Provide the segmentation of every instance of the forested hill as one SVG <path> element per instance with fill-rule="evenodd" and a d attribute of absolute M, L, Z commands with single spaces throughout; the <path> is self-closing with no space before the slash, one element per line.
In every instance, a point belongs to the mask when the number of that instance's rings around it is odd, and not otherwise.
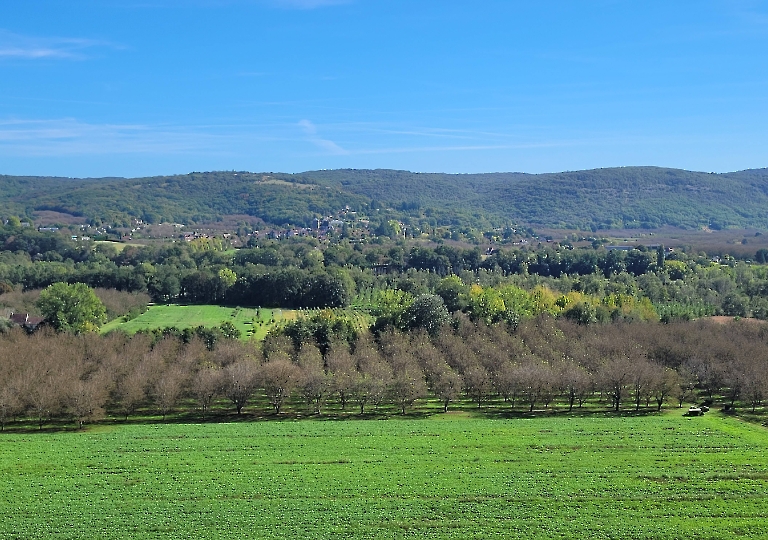
<path fill-rule="evenodd" d="M 304 183 L 298 178 L 279 179 L 272 175 L 238 172 L 211 172 L 182 175 L 128 179 L 120 178 L 73 179 L 0 176 L 0 215 L 32 216 L 36 211 L 49 210 L 91 218 L 107 223 L 129 224 L 132 217 L 151 223 L 167 222 L 190 223 L 213 220 L 222 215 L 245 214 L 259 217 L 267 222 L 277 224 L 311 225 L 313 218 L 335 212 L 347 205 L 360 208 L 371 201 L 366 197 L 315 183 Z"/>
<path fill-rule="evenodd" d="M 326 170 L 294 174 L 217 172 L 132 179 L 77 179 L 0 176 L 0 215 L 33 215 L 35 211 L 52 210 L 118 223 L 137 217 L 148 221 L 197 222 L 228 214 L 250 214 L 271 223 L 308 225 L 315 216 L 326 215 L 348 205 L 353 209 L 390 208 L 409 214 L 432 216 L 439 224 L 476 225 L 515 223 L 536 226 L 580 228 L 655 227 L 670 225 L 688 228 L 768 227 L 768 169 L 716 174 L 652 167 L 626 167 L 546 174 L 500 173 L 462 175 L 384 170 Z"/>
<path fill-rule="evenodd" d="M 419 203 L 421 207 L 482 209 L 485 213 L 519 223 L 541 226 L 579 228 L 654 227 L 669 225 L 691 228 L 706 226 L 716 227 L 768 227 L 768 168 L 721 174 L 713 174 L 654 167 L 624 167 L 544 174 L 502 173 L 454 175 L 442 174 L 424 174 L 387 170 L 345 170 L 308 172 L 295 176 L 370 197 L 396 208 L 409 203 Z"/>

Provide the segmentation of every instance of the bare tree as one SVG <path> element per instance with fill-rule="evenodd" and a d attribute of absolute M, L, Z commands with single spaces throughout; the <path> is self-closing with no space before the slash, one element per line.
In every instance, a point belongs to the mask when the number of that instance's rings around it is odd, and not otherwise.
<path fill-rule="evenodd" d="M 147 397 L 147 391 L 152 375 L 149 364 L 144 361 L 140 361 L 137 365 L 118 382 L 116 393 L 117 403 L 118 410 L 125 416 L 126 421 L 146 399 Z"/>
<path fill-rule="evenodd" d="M 533 412 L 536 403 L 541 400 L 549 382 L 547 379 L 548 375 L 546 368 L 538 359 L 528 358 L 521 363 L 516 370 L 516 374 L 522 395 L 527 403 L 529 408 L 529 412 Z"/>
<path fill-rule="evenodd" d="M 323 405 L 332 389 L 332 378 L 325 371 L 323 365 L 323 359 L 319 349 L 315 345 L 304 344 L 298 354 L 298 361 L 301 372 L 301 381 L 302 393 L 307 402 L 313 405 L 316 413 L 320 414 Z"/>
<path fill-rule="evenodd" d="M 62 342 L 50 336 L 39 335 L 32 338 L 28 341 L 28 347 L 23 351 L 19 351 L 23 357 L 22 363 L 24 367 L 20 374 L 17 389 L 24 405 L 37 418 L 39 428 L 42 429 L 44 421 L 61 412 L 64 404 L 63 379 L 61 372 L 61 367 L 72 360 L 70 356 L 71 352 L 60 346 Z"/>
<path fill-rule="evenodd" d="M 717 361 L 715 357 L 709 354 L 701 354 L 693 357 L 686 363 L 687 367 L 695 376 L 701 386 L 708 396 L 710 400 L 714 398 L 715 394 L 719 393 L 723 385 L 725 375 L 723 367 L 721 363 Z"/>
<path fill-rule="evenodd" d="M 162 415 L 163 421 L 165 421 L 167 415 L 177 403 L 182 393 L 189 373 L 180 364 L 174 364 L 166 367 L 152 385 L 152 393 L 154 400 Z"/>
<path fill-rule="evenodd" d="M 744 359 L 740 367 L 744 371 L 745 377 L 743 385 L 743 394 L 747 401 L 750 404 L 753 414 L 765 398 L 768 390 L 768 374 L 766 374 L 766 364 L 764 358 L 758 356 L 754 356 L 748 359 Z"/>
<path fill-rule="evenodd" d="M 743 362 L 738 361 L 733 358 L 731 358 L 726 361 L 723 369 L 725 386 L 725 397 L 730 401 L 730 405 L 733 406 L 738 398 L 742 395 L 748 380 L 748 376 Z"/>
<path fill-rule="evenodd" d="M 391 368 L 392 376 L 389 386 L 389 394 L 392 400 L 401 410 L 404 415 L 407 408 L 412 405 L 418 399 L 428 394 L 423 372 L 415 355 L 412 347 L 405 334 L 398 332 L 388 332 L 381 335 L 379 339 L 382 355 Z"/>
<path fill-rule="evenodd" d="M 432 390 L 435 395 L 443 403 L 444 412 L 447 412 L 449 404 L 457 398 L 461 392 L 463 384 L 461 377 L 446 364 L 443 364 L 443 366 L 434 372 L 430 378 Z"/>
<path fill-rule="evenodd" d="M 235 363 L 248 356 L 253 354 L 253 351 L 248 351 L 247 346 L 236 340 L 220 340 L 217 344 L 215 349 L 206 358 L 210 358 L 211 362 L 218 367 L 225 368 Z"/>
<path fill-rule="evenodd" d="M 621 403 L 625 396 L 626 390 L 632 379 L 633 362 L 626 355 L 618 355 L 607 360 L 601 367 L 598 376 L 601 388 L 607 393 L 611 400 L 611 404 L 615 411 L 619 411 Z"/>
<path fill-rule="evenodd" d="M 505 402 L 509 402 L 513 408 L 519 391 L 518 379 L 516 375 L 517 366 L 508 360 L 499 366 L 494 378 L 493 383 L 495 391 L 503 398 Z"/>
<path fill-rule="evenodd" d="M 0 388 L 0 431 L 4 430 L 7 423 L 19 413 L 22 411 L 22 406 L 16 391 L 11 381 L 2 381 L 2 385 Z"/>
<path fill-rule="evenodd" d="M 423 374 L 414 364 L 413 366 L 402 368 L 394 373 L 390 385 L 390 393 L 394 402 L 398 405 L 402 412 L 402 414 L 406 414 L 406 408 L 412 405 L 418 399 L 427 395 L 427 389 Z"/>
<path fill-rule="evenodd" d="M 301 376 L 300 368 L 292 362 L 286 357 L 275 354 L 271 356 L 270 360 L 262 364 L 260 376 L 262 386 L 264 389 L 268 399 L 276 414 L 280 413 L 282 406 L 299 383 Z"/>
<path fill-rule="evenodd" d="M 338 395 L 342 410 L 344 410 L 348 401 L 357 377 L 355 362 L 345 343 L 333 344 L 326 356 L 327 365 L 331 378 L 332 391 Z M 360 344 L 357 350 L 361 351 L 366 348 L 365 345 Z"/>
<path fill-rule="evenodd" d="M 677 371 L 654 363 L 652 370 L 652 381 L 650 385 L 653 397 L 656 402 L 658 411 L 660 411 L 663 404 L 669 397 L 673 395 L 676 390 L 680 388 L 681 378 Z"/>
<path fill-rule="evenodd" d="M 351 393 L 352 398 L 360 408 L 360 414 L 364 414 L 365 407 L 369 402 L 376 406 L 380 405 L 386 397 L 387 390 L 392 378 L 392 371 L 390 366 L 378 353 L 375 349 L 369 348 L 362 350 L 358 348 L 355 352 L 355 356 L 359 363 L 359 369 Z"/>
<path fill-rule="evenodd" d="M 696 374 L 687 364 L 683 364 L 677 369 L 678 379 L 678 386 L 673 390 L 673 394 L 676 398 L 678 402 L 678 407 L 681 408 L 686 401 L 695 397 L 695 391 L 698 381 Z"/>
<path fill-rule="evenodd" d="M 261 374 L 260 366 L 252 360 L 244 358 L 229 365 L 222 370 L 222 379 L 221 386 L 223 394 L 235 405 L 237 414 L 240 415 L 242 410 L 246 405 L 257 388 L 259 377 Z"/>
<path fill-rule="evenodd" d="M 569 408 L 571 412 L 577 401 L 580 408 L 582 406 L 587 396 L 592 392 L 593 384 L 593 380 L 591 374 L 584 368 L 573 361 L 568 359 L 563 362 L 559 368 L 558 373 L 559 383 L 565 394 L 568 400 Z"/>
<path fill-rule="evenodd" d="M 223 379 L 222 374 L 220 369 L 211 365 L 201 367 L 196 371 L 192 378 L 190 385 L 190 391 L 200 407 L 204 419 L 215 398 L 221 391 Z"/>
<path fill-rule="evenodd" d="M 630 385 L 634 396 L 635 410 L 639 410 L 642 401 L 645 395 L 652 395 L 652 385 L 655 374 L 650 362 L 644 358 L 640 358 L 633 362 L 630 372 Z"/>
<path fill-rule="evenodd" d="M 69 388 L 69 394 L 67 400 L 67 407 L 70 412 L 78 423 L 79 428 L 82 429 L 85 423 L 101 419 L 104 415 L 104 407 L 107 395 L 103 376 L 84 379 L 77 379 L 72 382 Z"/>
<path fill-rule="evenodd" d="M 0 431 L 4 430 L 6 423 L 23 411 L 23 404 L 19 395 L 19 379 L 21 375 L 22 367 L 19 348 L 23 346 L 20 342 L 21 335 L 19 330 L 11 330 L 2 336 L 0 343 L 0 380 Z"/>
<path fill-rule="evenodd" d="M 468 396 L 477 403 L 478 408 L 481 407 L 482 402 L 492 389 L 491 379 L 486 369 L 479 363 L 474 363 L 465 366 L 462 375 L 465 390 Z"/>

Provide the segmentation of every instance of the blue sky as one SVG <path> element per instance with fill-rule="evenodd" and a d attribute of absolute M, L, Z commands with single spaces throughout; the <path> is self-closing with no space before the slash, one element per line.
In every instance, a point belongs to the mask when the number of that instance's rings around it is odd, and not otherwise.
<path fill-rule="evenodd" d="M 80 176 L 135 176 L 211 170 L 300 171 L 326 168 L 391 168 L 434 172 L 555 171 L 630 165 L 654 165 L 720 172 L 768 166 L 768 1 L 732 0 L 661 1 L 363 0 L 29 0 L 0 2 L 0 174 Z"/>

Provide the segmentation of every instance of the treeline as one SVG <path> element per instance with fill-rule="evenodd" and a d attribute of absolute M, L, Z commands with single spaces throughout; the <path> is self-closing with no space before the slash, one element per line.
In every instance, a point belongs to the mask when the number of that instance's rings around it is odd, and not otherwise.
<path fill-rule="evenodd" d="M 252 402 L 267 403 L 273 413 L 321 414 L 325 409 L 363 413 L 377 409 L 404 412 L 427 399 L 438 401 L 444 410 L 462 402 L 491 410 L 571 409 L 586 406 L 602 409 L 658 410 L 666 403 L 675 406 L 704 400 L 730 407 L 746 406 L 755 411 L 768 393 L 768 329 L 760 323 L 731 323 L 621 324 L 587 327 L 543 315 L 515 326 L 475 324 L 461 317 L 431 337 L 425 332 L 382 332 L 375 341 L 366 333 L 351 341 L 332 339 L 323 355 L 315 335 L 296 340 L 273 335 L 258 348 L 232 340 L 219 340 L 212 349 L 194 335 L 187 343 L 172 336 L 154 342 L 151 336 L 38 333 L 30 336 L 14 330 L 0 336 L 0 427 L 15 420 L 32 419 L 40 426 L 52 420 L 76 422 L 79 426 L 107 417 L 127 419 L 134 415 L 167 415 L 184 411 L 205 417 L 215 408 L 217 414 L 253 412 Z"/>
<path fill-rule="evenodd" d="M 605 321 L 606 311 L 599 307 L 617 303 L 639 305 L 650 302 L 658 317 L 665 321 L 711 315 L 768 318 L 768 264 L 731 259 L 713 260 L 702 252 L 639 248 L 627 251 L 543 245 L 499 250 L 487 256 L 479 249 L 439 245 L 431 247 L 403 240 L 362 243 L 336 238 L 326 244 L 311 238 L 280 241 L 264 240 L 240 250 L 212 249 L 180 242 L 141 247 L 129 246 L 119 252 L 110 244 L 77 243 L 63 236 L 8 225 L 0 228 L 0 292 L 41 289 L 55 282 L 84 283 L 90 287 L 148 294 L 156 302 L 220 303 L 291 308 L 339 307 L 371 304 L 371 291 L 398 290 L 414 295 L 441 294 L 450 311 L 467 311 L 470 284 L 499 291 L 515 287 L 531 292 L 538 288 L 569 299 L 585 298 L 586 320 Z M 460 280 L 464 295 L 453 300 L 439 290 L 452 275 Z M 755 261 L 767 260 L 763 249 L 755 254 Z"/>

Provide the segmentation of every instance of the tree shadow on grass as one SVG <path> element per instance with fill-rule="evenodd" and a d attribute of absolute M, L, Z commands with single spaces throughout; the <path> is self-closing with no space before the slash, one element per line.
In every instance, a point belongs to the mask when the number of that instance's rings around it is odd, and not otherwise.
<path fill-rule="evenodd" d="M 605 409 L 585 408 L 579 409 L 575 408 L 571 411 L 564 409 L 560 410 L 552 409 L 536 409 L 533 411 L 518 409 L 490 409 L 483 412 L 478 412 L 477 415 L 489 418 L 512 419 L 553 418 L 607 418 L 640 417 L 655 416 L 663 414 L 654 408 L 637 410 L 631 409 L 621 409 L 618 411 L 606 408 Z"/>
<path fill-rule="evenodd" d="M 276 413 L 266 408 L 254 406 L 246 409 L 239 415 L 232 409 L 217 408 L 203 415 L 199 410 L 169 414 L 165 418 L 149 411 L 128 418 L 112 416 L 87 424 L 81 429 L 73 419 L 46 421 L 40 429 L 37 420 L 26 419 L 7 424 L 3 434 L 44 434 L 96 432 L 118 426 L 204 424 L 317 421 L 322 422 L 342 422 L 352 420 L 422 420 L 432 418 L 501 419 L 506 420 L 552 418 L 626 418 L 664 415 L 669 408 L 658 411 L 654 408 L 613 410 L 605 407 L 587 407 L 570 410 L 563 408 L 537 409 L 532 412 L 526 409 L 505 407 L 500 404 L 491 404 L 479 408 L 475 405 L 457 403 L 445 412 L 441 408 L 417 407 L 406 410 L 406 414 L 393 406 L 367 410 L 361 415 L 358 410 L 334 408 L 318 413 L 307 410 L 290 409 Z M 755 419 L 744 419 L 757 423 Z"/>

